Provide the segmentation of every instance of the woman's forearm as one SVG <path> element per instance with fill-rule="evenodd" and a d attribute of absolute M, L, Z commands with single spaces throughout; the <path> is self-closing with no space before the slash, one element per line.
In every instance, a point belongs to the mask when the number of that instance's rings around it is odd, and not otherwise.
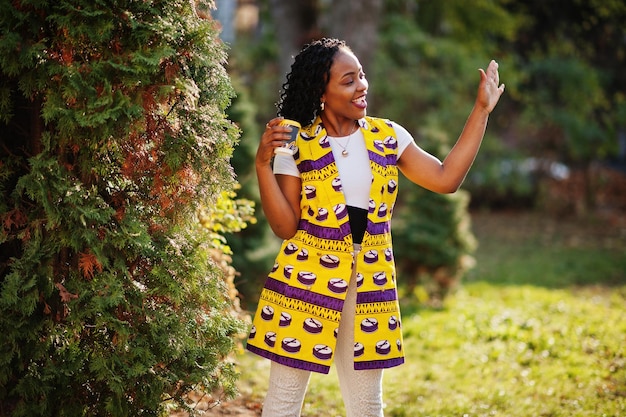
<path fill-rule="evenodd" d="M 285 239 L 292 237 L 296 232 L 299 216 L 295 214 L 293 208 L 280 186 L 272 170 L 271 166 L 267 165 L 256 168 L 262 207 L 264 213 L 273 232 L 279 237 Z"/>
<path fill-rule="evenodd" d="M 481 145 L 486 129 L 489 116 L 489 112 L 483 107 L 475 105 L 470 114 L 462 131 L 457 142 L 443 161 L 442 166 L 450 192 L 454 192 L 460 187 L 473 163 Z"/>

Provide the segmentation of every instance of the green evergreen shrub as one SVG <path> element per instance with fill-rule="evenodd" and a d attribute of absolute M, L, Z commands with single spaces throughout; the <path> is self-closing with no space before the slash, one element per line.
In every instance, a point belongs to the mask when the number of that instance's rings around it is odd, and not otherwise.
<path fill-rule="evenodd" d="M 414 16 L 387 14 L 383 22 L 381 44 L 373 70 L 369 72 L 370 88 L 374 95 L 372 114 L 383 116 L 400 123 L 412 133 L 419 146 L 441 159 L 446 156 L 460 133 L 473 105 L 479 80 L 477 68 L 489 62 L 486 58 L 479 62 L 480 55 L 459 41 L 438 35 L 435 23 L 434 28 L 417 25 Z M 464 189 L 449 195 L 436 194 L 410 183 L 400 174 L 399 196 L 394 211 L 393 237 L 399 289 L 404 294 L 417 296 L 423 303 L 438 304 L 472 265 L 475 240 L 470 227 L 469 195 Z M 420 8 L 418 15 L 423 17 L 426 10 Z M 431 8 L 442 9 L 436 4 L 430 4 Z M 403 53 L 396 53 L 399 46 Z"/>
<path fill-rule="evenodd" d="M 463 276 L 474 264 L 473 253 L 476 247 L 476 240 L 470 228 L 472 222 L 468 211 L 469 193 L 461 190 L 453 194 L 437 194 L 411 184 L 406 180 L 400 182 L 401 191 L 405 196 L 402 203 L 394 213 L 393 237 L 398 273 L 398 286 L 405 295 L 418 297 L 418 301 L 435 306 L 442 301 L 450 290 L 458 284 Z"/>
<path fill-rule="evenodd" d="M 0 2 L 0 333 L 0 416 L 131 416 L 163 414 L 172 403 L 185 408 L 185 394 L 196 389 L 234 394 L 236 373 L 227 359 L 244 324 L 233 308 L 232 292 L 212 234 L 198 222 L 198 208 L 210 204 L 235 184 L 229 161 L 239 130 L 224 116 L 234 92 L 224 67 L 226 56 L 213 22 L 198 17 L 190 1 L 149 2 L 54 1 Z"/>

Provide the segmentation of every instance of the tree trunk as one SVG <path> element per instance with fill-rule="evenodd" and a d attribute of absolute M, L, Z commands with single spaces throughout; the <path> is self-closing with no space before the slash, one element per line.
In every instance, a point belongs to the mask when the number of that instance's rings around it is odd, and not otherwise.
<path fill-rule="evenodd" d="M 328 35 L 334 37 L 345 40 L 359 59 L 366 72 L 370 65 L 378 42 L 378 29 L 380 17 L 383 10 L 383 0 L 341 0 L 343 1 L 334 2 L 323 15 L 323 21 L 321 26 Z"/>
<path fill-rule="evenodd" d="M 316 0 L 291 1 L 275 0 L 271 0 L 270 3 L 271 14 L 273 21 L 280 52 L 279 62 L 281 74 L 285 74 L 289 72 L 294 57 L 303 45 L 318 37 L 317 24 L 318 10 Z M 285 77 L 280 77 L 283 81 Z"/>
<path fill-rule="evenodd" d="M 304 44 L 324 36 L 337 38 L 345 40 L 357 56 L 366 71 L 372 60 L 378 41 L 378 26 L 383 7 L 383 0 L 343 0 L 339 2 L 334 2 L 325 8 L 319 6 L 321 2 L 315 0 L 293 1 L 270 0 L 271 14 L 275 29 L 280 52 L 279 62 L 281 74 L 288 73 L 294 57 Z"/>

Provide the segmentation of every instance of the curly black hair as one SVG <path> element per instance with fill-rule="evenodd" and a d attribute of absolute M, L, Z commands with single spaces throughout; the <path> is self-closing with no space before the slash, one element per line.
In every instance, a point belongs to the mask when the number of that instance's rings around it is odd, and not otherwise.
<path fill-rule="evenodd" d="M 350 50 L 345 41 L 332 38 L 322 38 L 304 46 L 301 51 L 297 54 L 284 83 L 277 107 L 279 116 L 297 121 L 303 126 L 310 125 L 321 110 L 320 101 L 330 77 L 330 70 L 335 54 L 342 48 Z"/>

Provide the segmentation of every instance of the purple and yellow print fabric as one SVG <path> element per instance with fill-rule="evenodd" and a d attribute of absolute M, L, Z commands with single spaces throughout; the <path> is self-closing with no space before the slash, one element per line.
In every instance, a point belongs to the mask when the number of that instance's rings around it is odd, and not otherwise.
<path fill-rule="evenodd" d="M 404 362 L 400 317 L 396 286 L 396 274 L 391 241 L 390 223 L 397 192 L 398 176 L 397 163 L 397 144 L 393 127 L 384 119 L 366 117 L 359 122 L 368 150 L 372 180 L 367 226 L 361 249 L 355 257 L 349 221 L 341 181 L 326 132 L 319 118 L 311 125 L 305 128 L 296 142 L 297 150 L 294 156 L 302 179 L 301 218 L 296 236 L 284 242 L 263 288 L 247 344 L 248 350 L 287 366 L 328 374 L 333 357 L 342 309 L 354 265 L 356 266 L 357 303 L 356 308 L 354 351 L 355 369 L 376 369 L 397 366 Z"/>

